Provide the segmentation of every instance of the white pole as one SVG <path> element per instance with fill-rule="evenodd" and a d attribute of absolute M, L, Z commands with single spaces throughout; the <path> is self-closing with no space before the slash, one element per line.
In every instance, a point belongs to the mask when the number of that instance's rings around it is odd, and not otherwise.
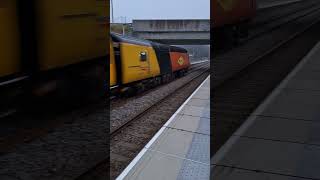
<path fill-rule="evenodd" d="M 112 18 L 112 23 L 114 23 L 114 13 L 113 4 L 113 0 L 111 0 L 111 4 Z"/>
<path fill-rule="evenodd" d="M 125 35 L 125 26 L 124 25 L 126 24 L 122 23 L 122 35 Z"/>

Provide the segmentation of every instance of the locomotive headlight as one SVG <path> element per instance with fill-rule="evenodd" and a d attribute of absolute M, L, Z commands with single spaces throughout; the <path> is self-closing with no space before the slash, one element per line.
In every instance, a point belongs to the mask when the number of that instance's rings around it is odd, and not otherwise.
<path fill-rule="evenodd" d="M 147 53 L 145 52 L 140 52 L 140 60 L 142 61 L 146 61 L 147 59 Z"/>

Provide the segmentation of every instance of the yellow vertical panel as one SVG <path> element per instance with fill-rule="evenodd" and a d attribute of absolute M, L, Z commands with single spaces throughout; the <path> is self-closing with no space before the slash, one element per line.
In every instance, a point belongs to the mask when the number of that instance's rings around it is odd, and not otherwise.
<path fill-rule="evenodd" d="M 6 76 L 9 75 L 16 73 L 20 71 L 19 49 L 18 36 L 18 30 L 16 6 L 16 1 L 14 0 L 9 0 L 5 1 L 0 1 L 0 26 L 1 24 L 0 31 L 0 77 Z"/>
<path fill-rule="evenodd" d="M 37 29 L 38 33 L 38 42 L 40 63 L 40 69 L 43 70 L 51 69 L 81 62 L 99 57 L 106 56 L 107 52 L 107 29 L 101 23 L 102 16 L 106 16 L 107 12 L 103 10 L 103 5 L 102 1 L 94 0 L 37 0 L 37 7 L 38 25 Z"/>
<path fill-rule="evenodd" d="M 116 71 L 115 56 L 112 44 L 110 41 L 110 59 L 109 57 L 110 61 L 110 87 L 114 86 L 115 85 L 116 85 L 117 78 L 116 75 Z"/>

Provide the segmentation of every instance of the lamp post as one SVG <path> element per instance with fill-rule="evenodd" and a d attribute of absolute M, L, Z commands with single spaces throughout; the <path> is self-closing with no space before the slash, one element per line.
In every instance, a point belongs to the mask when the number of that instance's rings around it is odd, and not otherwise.
<path fill-rule="evenodd" d="M 114 17 L 113 4 L 113 0 L 111 0 L 111 4 L 112 18 L 112 23 L 114 23 Z"/>
<path fill-rule="evenodd" d="M 124 18 L 124 22 L 122 22 L 122 35 L 125 35 L 125 31 L 126 19 L 126 15 Z M 122 20 L 121 19 L 121 21 L 122 21 Z"/>

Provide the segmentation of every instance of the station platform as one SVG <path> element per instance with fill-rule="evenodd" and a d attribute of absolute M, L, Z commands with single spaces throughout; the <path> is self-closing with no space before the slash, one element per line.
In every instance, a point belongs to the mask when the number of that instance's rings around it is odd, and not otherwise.
<path fill-rule="evenodd" d="M 258 2 L 258 7 L 256 8 L 260 9 L 264 9 L 273 7 L 278 6 L 284 5 L 292 3 L 295 3 L 300 1 L 302 0 L 283 0 L 279 1 L 279 0 L 277 1 L 272 1 L 274 2 L 270 1 L 269 2 L 267 1 L 263 2 L 263 1 L 259 3 Z"/>
<path fill-rule="evenodd" d="M 162 180 L 185 179 L 190 179 L 204 180 L 209 179 L 210 173 L 210 75 L 183 104 L 166 123 L 127 167 L 118 177 L 117 180 L 127 179 L 130 180 Z"/>
<path fill-rule="evenodd" d="M 269 179 L 276 180 L 303 180 L 305 179 L 320 180 L 320 42 L 310 52 L 266 99 L 222 147 L 211 160 L 211 179 L 218 180 L 265 180 Z"/>

